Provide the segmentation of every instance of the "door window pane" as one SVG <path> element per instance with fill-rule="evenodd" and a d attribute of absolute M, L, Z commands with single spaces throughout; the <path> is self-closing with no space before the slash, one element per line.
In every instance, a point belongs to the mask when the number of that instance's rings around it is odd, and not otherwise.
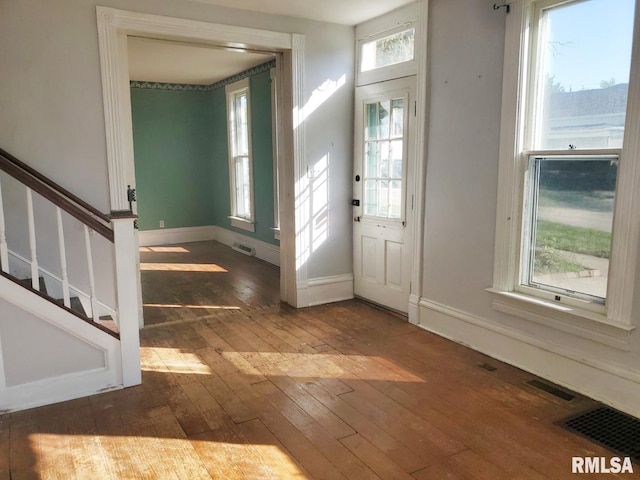
<path fill-rule="evenodd" d="M 405 99 L 393 99 L 365 105 L 364 182 L 364 215 L 398 219 L 402 217 L 402 190 L 404 155 L 404 126 L 405 116 L 404 111 Z"/>
<path fill-rule="evenodd" d="M 367 142 L 365 147 L 366 153 L 365 178 L 377 178 L 377 167 L 378 163 L 377 148 L 377 142 Z"/>
<path fill-rule="evenodd" d="M 546 9 L 540 13 L 538 44 L 540 63 L 538 67 L 535 133 L 532 148 L 537 150 L 568 149 L 621 148 L 624 129 L 631 55 L 634 6 L 634 0 L 588 0 L 574 2 Z"/>
<path fill-rule="evenodd" d="M 402 99 L 397 99 L 392 101 L 392 126 L 391 137 L 396 138 L 403 136 L 404 122 L 404 108 Z"/>
<path fill-rule="evenodd" d="M 371 104 L 366 104 L 365 111 L 365 140 L 373 140 L 377 139 L 377 103 Z"/>
<path fill-rule="evenodd" d="M 390 135 L 389 127 L 390 123 L 390 101 L 385 101 L 378 104 L 378 139 L 388 139 Z"/>

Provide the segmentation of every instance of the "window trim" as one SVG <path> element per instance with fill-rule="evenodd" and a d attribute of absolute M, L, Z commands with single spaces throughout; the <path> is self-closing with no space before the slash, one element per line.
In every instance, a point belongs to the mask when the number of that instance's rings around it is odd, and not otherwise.
<path fill-rule="evenodd" d="M 280 123 L 278 119 L 279 105 L 278 96 L 279 88 L 278 69 L 273 67 L 270 71 L 270 79 L 271 83 L 270 87 L 271 95 L 272 123 L 272 141 L 273 163 L 274 216 L 272 229 L 275 240 L 280 240 L 280 215 L 279 194 L 280 190 L 279 173 L 279 141 L 277 127 Z"/>
<path fill-rule="evenodd" d="M 356 26 L 355 59 L 355 67 L 356 87 L 417 74 L 419 62 L 419 58 L 423 55 L 420 22 L 419 2 L 414 2 L 391 13 Z M 376 40 L 414 27 L 414 56 L 412 60 L 391 65 L 363 72 L 360 70 L 361 62 L 362 44 Z"/>
<path fill-rule="evenodd" d="M 237 228 L 254 232 L 255 228 L 254 182 L 253 173 L 253 166 L 251 124 L 251 103 L 250 84 L 249 77 L 225 86 L 227 114 L 227 128 L 229 171 L 230 199 L 230 213 L 231 225 Z M 235 193 L 236 187 L 235 164 L 234 148 L 235 149 L 233 132 L 235 128 L 232 114 L 235 108 L 235 100 L 236 96 L 243 93 L 246 94 L 247 114 L 247 129 L 249 176 L 249 191 L 250 213 L 249 217 L 239 216 L 237 212 L 236 197 Z"/>
<path fill-rule="evenodd" d="M 511 4 L 511 12 L 506 18 L 502 104 L 501 117 L 494 273 L 493 287 L 487 290 L 494 294 L 493 308 L 500 311 L 605 343 L 604 338 L 624 338 L 628 343 L 630 331 L 636 327 L 631 320 L 637 272 L 638 250 L 640 239 L 640 217 L 633 212 L 640 211 L 640 47 L 640 0 L 636 0 L 633 40 L 624 142 L 620 155 L 613 225 L 613 235 L 605 312 L 597 313 L 572 305 L 558 305 L 519 290 L 520 240 L 522 230 L 524 183 L 528 152 L 524 151 L 526 116 L 530 110 L 524 101 L 532 97 L 526 93 L 533 67 L 530 48 L 533 10 L 536 6 L 549 5 L 550 1 L 514 0 Z M 601 326 L 606 326 L 606 334 L 596 334 Z M 574 154 L 596 152 L 588 150 L 570 152 Z M 551 322 L 540 322 L 545 315 Z M 557 4 L 568 3 L 558 0 Z"/>

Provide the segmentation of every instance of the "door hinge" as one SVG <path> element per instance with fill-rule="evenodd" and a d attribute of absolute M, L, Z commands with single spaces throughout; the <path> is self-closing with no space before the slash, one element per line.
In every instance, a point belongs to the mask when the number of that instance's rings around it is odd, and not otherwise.
<path fill-rule="evenodd" d="M 414 101 L 414 117 L 417 117 L 417 101 Z"/>

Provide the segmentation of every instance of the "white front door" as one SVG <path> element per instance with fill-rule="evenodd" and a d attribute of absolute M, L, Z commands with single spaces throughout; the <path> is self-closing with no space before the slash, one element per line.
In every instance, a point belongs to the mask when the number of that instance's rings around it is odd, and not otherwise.
<path fill-rule="evenodd" d="M 353 218 L 354 222 L 354 287 L 355 295 L 392 309 L 404 312 L 408 311 L 411 271 L 412 215 L 407 215 L 407 210 L 413 208 L 413 192 L 408 190 L 413 183 L 406 180 L 414 173 L 415 105 L 415 76 L 359 87 L 356 91 Z"/>

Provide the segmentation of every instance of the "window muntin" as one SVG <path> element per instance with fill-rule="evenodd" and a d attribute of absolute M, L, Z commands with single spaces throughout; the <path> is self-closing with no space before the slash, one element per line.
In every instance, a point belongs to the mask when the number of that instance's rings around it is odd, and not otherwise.
<path fill-rule="evenodd" d="M 606 303 L 617 168 L 623 136 L 631 56 L 633 21 L 633 1 L 623 0 L 614 8 L 605 0 L 579 0 L 571 2 L 545 1 L 533 3 L 530 75 L 523 104 L 525 108 L 524 143 L 520 149 L 525 172 L 523 217 L 520 235 L 519 290 L 561 302 L 591 304 L 593 309 L 603 309 L 595 305 Z M 621 84 L 608 79 L 621 78 Z"/>
<path fill-rule="evenodd" d="M 364 150 L 365 154 L 364 177 L 364 215 L 396 220 L 402 218 L 402 202 L 405 137 L 405 107 L 406 101 L 403 97 L 379 102 L 364 103 L 365 115 Z"/>
<path fill-rule="evenodd" d="M 540 2 L 536 10 L 535 23 L 536 40 L 533 44 L 536 52 L 534 56 L 535 94 L 532 116 L 533 136 L 529 149 L 548 150 L 621 148 L 623 136 L 626 110 L 633 30 L 634 0 L 583 0 L 566 3 Z"/>
<path fill-rule="evenodd" d="M 249 84 L 248 79 L 245 79 L 227 86 L 227 96 L 229 136 L 230 179 L 231 201 L 231 216 L 250 222 L 253 221 L 252 163 L 250 133 L 250 119 Z"/>
<path fill-rule="evenodd" d="M 411 27 L 374 40 L 366 41 L 361 44 L 360 57 L 360 71 L 365 72 L 414 60 L 415 32 L 415 28 Z"/>
<path fill-rule="evenodd" d="M 613 212 L 618 159 L 616 155 L 600 156 L 530 156 L 527 183 L 529 195 L 525 207 L 526 223 L 523 230 L 523 240 L 526 260 L 523 266 L 521 284 L 558 293 L 560 297 L 565 294 L 588 301 L 604 303 L 606 296 L 612 234 Z"/>

